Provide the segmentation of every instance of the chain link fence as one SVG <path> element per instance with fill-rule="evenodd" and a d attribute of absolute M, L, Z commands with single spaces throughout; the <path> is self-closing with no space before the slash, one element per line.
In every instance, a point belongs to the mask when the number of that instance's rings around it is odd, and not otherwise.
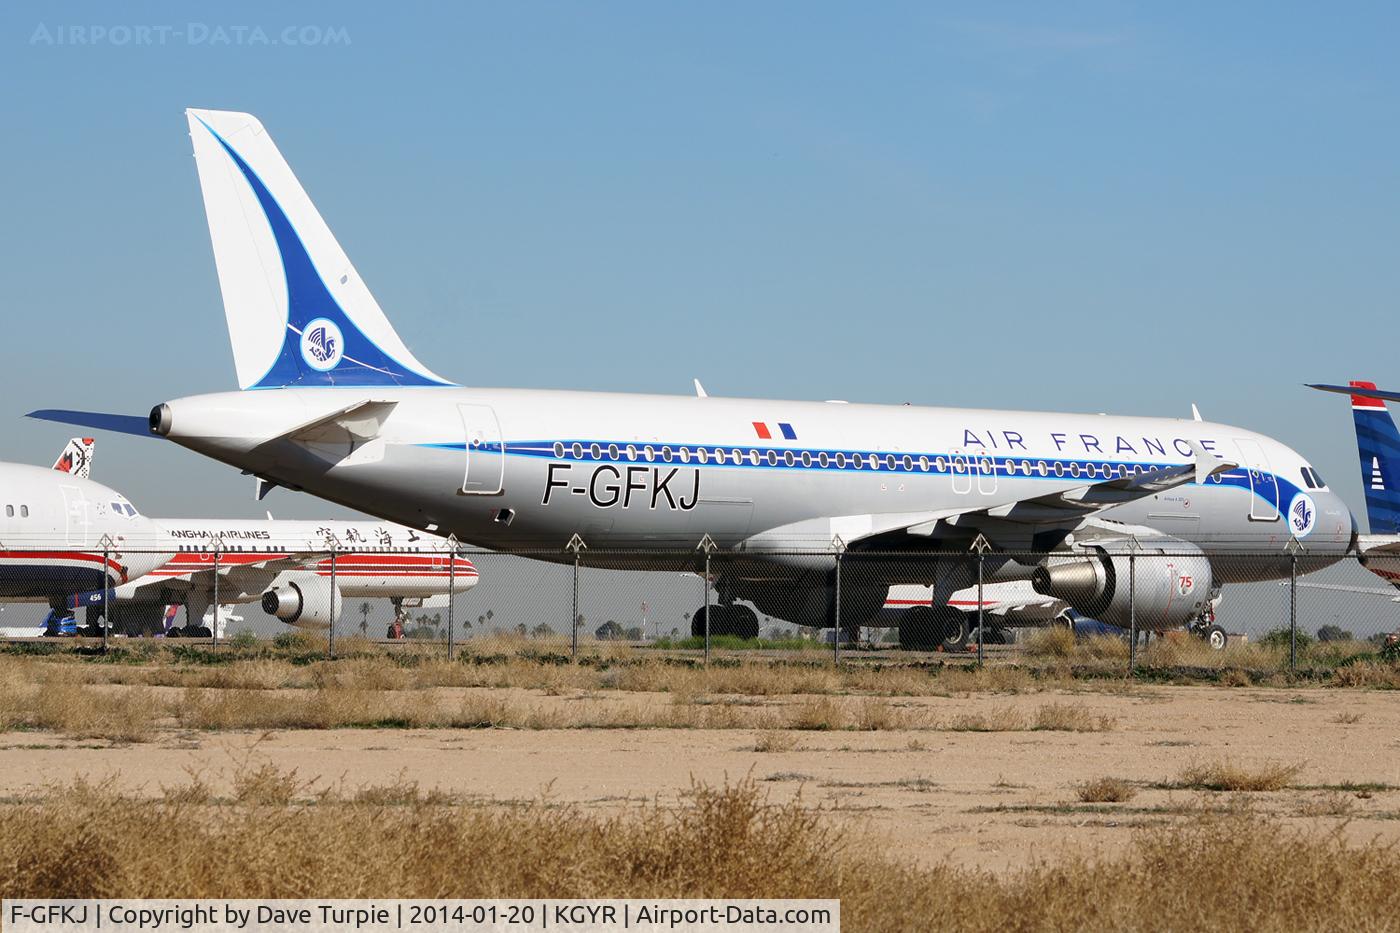
<path fill-rule="evenodd" d="M 991 550 L 872 552 L 837 547 L 785 550 L 721 550 L 707 539 L 695 550 L 593 550 L 577 537 L 568 549 L 509 554 L 463 548 L 348 550 L 291 553 L 249 546 L 214 550 L 187 545 L 175 556 L 128 549 L 99 552 L 26 551 L 28 567 L 9 559 L 0 578 L 0 635 L 9 638 L 175 639 L 214 645 L 274 639 L 324 643 L 327 654 L 359 643 L 438 645 L 449 654 L 506 640 L 558 654 L 624 646 L 660 654 L 906 662 L 1081 663 L 1109 670 L 1234 667 L 1262 673 L 1337 665 L 1376 649 L 1397 627 L 1399 594 L 1356 559 L 1314 556 L 1301 549 L 1211 556 L 1139 546 L 1018 554 Z"/>

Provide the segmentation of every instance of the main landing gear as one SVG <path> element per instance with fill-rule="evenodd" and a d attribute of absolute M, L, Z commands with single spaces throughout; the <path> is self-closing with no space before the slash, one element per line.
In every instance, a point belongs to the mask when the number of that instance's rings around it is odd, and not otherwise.
<path fill-rule="evenodd" d="M 900 647 L 911 650 L 957 650 L 964 646 L 968 637 L 968 624 L 964 612 L 948 607 L 917 606 L 908 610 L 900 621 L 899 629 Z"/>
<path fill-rule="evenodd" d="M 696 611 L 691 620 L 691 637 L 704 637 L 707 617 L 709 621 L 709 635 L 714 636 L 725 635 L 748 639 L 757 638 L 759 631 L 759 623 L 757 615 L 751 608 L 737 604 L 727 605 L 708 605 Z"/>

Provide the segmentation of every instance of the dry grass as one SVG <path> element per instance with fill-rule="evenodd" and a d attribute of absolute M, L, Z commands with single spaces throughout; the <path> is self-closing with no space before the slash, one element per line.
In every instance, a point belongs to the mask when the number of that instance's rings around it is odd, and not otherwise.
<path fill-rule="evenodd" d="M 948 731 L 993 732 L 1024 731 L 1027 727 L 1027 721 L 1021 713 L 1010 707 L 996 707 L 984 713 L 967 713 L 957 715 L 943 727 Z"/>
<path fill-rule="evenodd" d="M 1268 761 L 1252 767 L 1226 760 L 1210 763 L 1194 763 L 1186 767 L 1175 780 L 1164 785 L 1171 788 L 1234 792 L 1268 792 L 1282 790 L 1292 786 L 1302 769 L 1302 765 Z"/>
<path fill-rule="evenodd" d="M 1076 649 L 1076 638 L 1072 629 L 1065 625 L 1054 625 L 1031 633 L 1025 640 L 1025 652 L 1029 657 L 1041 659 L 1049 658 L 1066 659 L 1072 656 Z"/>
<path fill-rule="evenodd" d="M 1113 729 L 1116 724 L 1115 718 L 1094 714 L 1081 707 L 1064 704 L 1050 704 L 1039 707 L 1030 718 L 1012 707 L 995 707 L 983 713 L 966 713 L 957 715 L 940 728 L 948 731 L 993 732 L 1043 731 L 1100 732 Z"/>
<path fill-rule="evenodd" d="M 1348 845 L 1341 834 L 1309 835 L 1246 813 L 1194 818 L 1182 825 L 1143 831 L 1120 856 L 1039 860 L 1024 870 L 998 875 L 941 865 L 921 868 L 902 861 L 879 843 L 844 831 L 799 802 L 770 805 L 753 782 L 717 789 L 697 786 L 675 810 L 644 803 L 610 817 L 540 802 L 495 807 L 429 792 L 404 782 L 350 792 L 308 792 L 295 776 L 269 773 L 245 781 L 244 800 L 212 799 L 203 791 L 172 788 L 164 798 L 142 799 L 77 781 L 0 805 L 0 897 L 384 898 L 779 897 L 840 898 L 844 928 L 866 931 L 1131 929 L 1135 930 L 1244 929 L 1265 931 L 1386 928 L 1400 915 L 1400 852 L 1380 844 Z M 1191 866 L 1192 883 L 1181 885 L 1181 866 Z"/>
<path fill-rule="evenodd" d="M 1393 689 L 1400 689 L 1400 666 L 1372 660 L 1365 660 L 1350 663 L 1340 667 L 1334 673 L 1333 680 L 1336 686 Z"/>
<path fill-rule="evenodd" d="M 0 728 L 5 730 L 26 729 L 48 730 L 79 739 L 102 739 L 118 742 L 139 742 L 149 738 L 155 728 L 154 720 L 163 714 L 163 707 L 148 688 L 123 689 L 116 693 L 96 687 L 56 679 L 42 683 L 27 682 L 11 668 L 0 672 Z"/>
<path fill-rule="evenodd" d="M 847 714 L 843 706 L 832 698 L 827 696 L 820 696 L 802 702 L 791 712 L 788 724 L 789 728 L 804 730 L 836 730 L 845 727 L 848 720 Z"/>
<path fill-rule="evenodd" d="M 753 751 L 760 753 L 785 752 L 793 750 L 797 744 L 797 736 L 791 733 L 773 730 L 766 730 L 761 732 L 756 736 Z"/>
<path fill-rule="evenodd" d="M 1076 793 L 1079 800 L 1086 803 L 1108 803 L 1123 802 L 1131 799 L 1137 794 L 1137 788 L 1130 782 L 1124 779 L 1109 777 L 1103 777 L 1079 784 L 1076 788 Z"/>
<path fill-rule="evenodd" d="M 1038 709 L 1031 726 L 1032 730 L 1045 731 L 1097 732 L 1112 730 L 1116 724 L 1116 720 L 1112 717 L 1094 714 L 1081 707 L 1062 704 L 1049 704 Z"/>
<path fill-rule="evenodd" d="M 1331 718 L 1331 722 L 1337 724 L 1357 724 L 1362 720 L 1364 714 L 1352 711 L 1346 711 L 1338 713 Z"/>

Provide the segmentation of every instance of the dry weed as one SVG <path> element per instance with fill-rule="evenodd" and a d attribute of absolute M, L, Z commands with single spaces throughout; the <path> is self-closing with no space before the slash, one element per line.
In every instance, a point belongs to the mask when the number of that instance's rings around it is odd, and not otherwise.
<path fill-rule="evenodd" d="M 784 752 L 793 750 L 797 744 L 797 736 L 789 732 L 773 730 L 766 730 L 756 734 L 754 746 L 754 751 L 759 753 Z"/>
<path fill-rule="evenodd" d="M 1112 730 L 1117 723 L 1113 717 L 1096 715 L 1081 707 L 1064 704 L 1048 704 L 1038 709 L 1030 728 L 1039 731 L 1099 732 Z"/>
<path fill-rule="evenodd" d="M 1088 803 L 1108 803 L 1123 802 L 1131 799 L 1137 794 L 1137 788 L 1130 782 L 1124 779 L 1109 777 L 1102 777 L 1078 785 L 1075 790 L 1079 800 Z"/>
<path fill-rule="evenodd" d="M 1252 767 L 1226 760 L 1212 763 L 1193 763 L 1183 770 L 1174 781 L 1163 785 L 1172 788 L 1235 792 L 1268 792 L 1281 790 L 1291 786 L 1302 769 L 1302 764 L 1287 764 L 1271 761 Z"/>
<path fill-rule="evenodd" d="M 1017 711 L 1008 707 L 996 707 L 985 713 L 958 714 L 942 728 L 948 731 L 992 732 L 1023 731 L 1027 728 L 1026 719 Z"/>
<path fill-rule="evenodd" d="M 847 713 L 838 701 L 828 696 L 821 696 L 798 703 L 791 711 L 788 725 L 790 729 L 823 731 L 843 729 L 848 721 Z"/>
<path fill-rule="evenodd" d="M 1067 659 L 1074 654 L 1076 646 L 1076 638 L 1072 629 L 1066 625 L 1055 625 L 1032 632 L 1025 640 L 1024 649 L 1027 656 L 1038 659 L 1051 658 Z"/>
<path fill-rule="evenodd" d="M 861 705 L 856 717 L 855 728 L 864 731 L 875 731 L 905 728 L 905 717 L 885 698 L 867 698 Z"/>
<path fill-rule="evenodd" d="M 1400 689 L 1400 666 L 1372 660 L 1351 662 L 1340 667 L 1334 672 L 1334 682 L 1337 686 L 1394 689 Z"/>

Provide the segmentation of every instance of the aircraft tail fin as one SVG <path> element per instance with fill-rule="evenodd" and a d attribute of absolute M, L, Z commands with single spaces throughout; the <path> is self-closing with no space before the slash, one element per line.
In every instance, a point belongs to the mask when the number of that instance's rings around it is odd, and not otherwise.
<path fill-rule="evenodd" d="M 450 386 L 416 359 L 401 340 L 261 123 L 248 113 L 190 109 L 187 114 L 240 388 L 257 389 L 303 386 Z"/>
<path fill-rule="evenodd" d="M 1364 395 L 1352 395 L 1351 399 L 1370 531 L 1374 534 L 1400 534 L 1400 432 L 1382 400 Z M 1366 390 L 1376 390 L 1375 383 L 1352 381 L 1350 387 Z"/>
<path fill-rule="evenodd" d="M 68 473 L 83 479 L 89 479 L 95 442 L 91 437 L 71 438 L 52 467 L 56 471 Z"/>

